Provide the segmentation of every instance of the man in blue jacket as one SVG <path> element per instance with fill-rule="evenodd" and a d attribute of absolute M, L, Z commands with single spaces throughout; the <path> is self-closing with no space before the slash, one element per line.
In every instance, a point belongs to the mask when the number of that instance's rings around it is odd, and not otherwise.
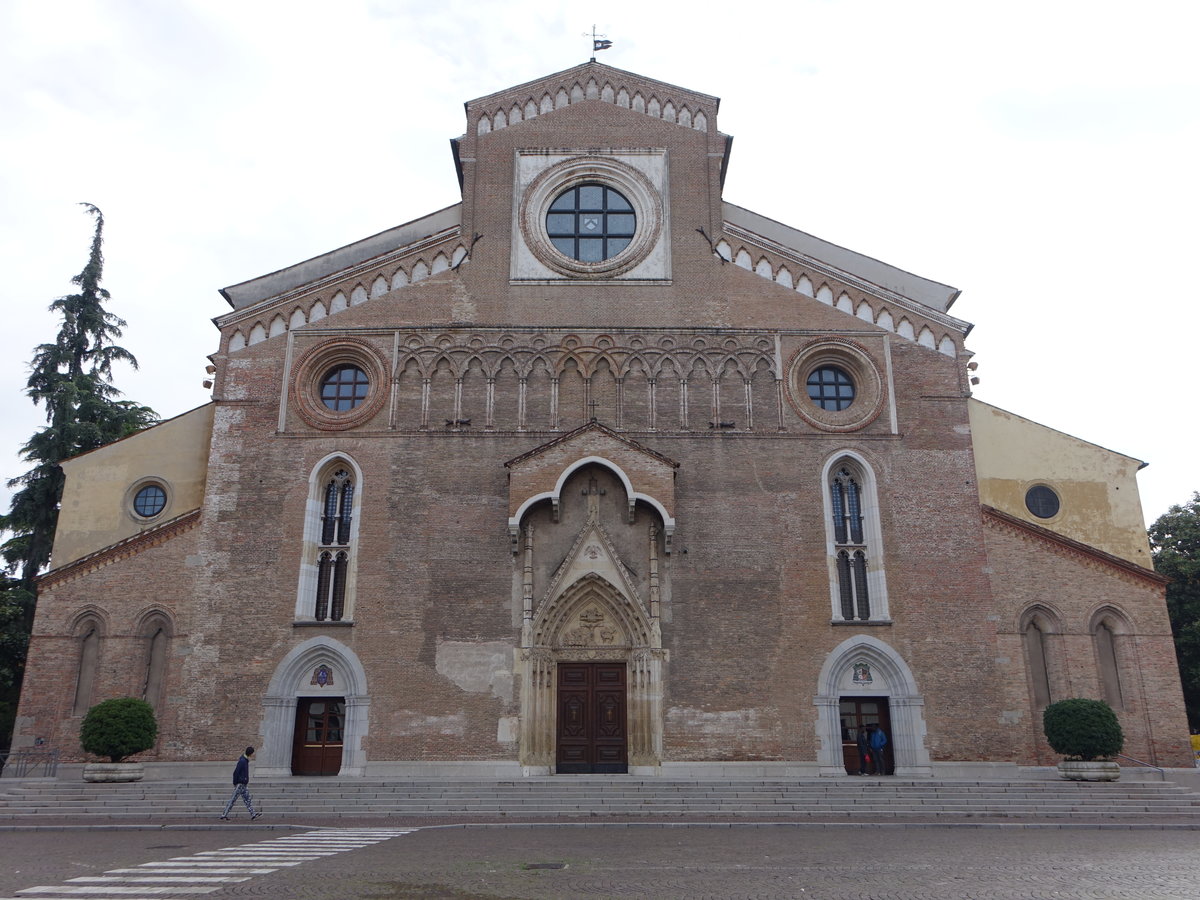
<path fill-rule="evenodd" d="M 237 798 L 241 796 L 250 814 L 252 820 L 256 819 L 262 814 L 254 809 L 251 796 L 248 789 L 250 760 L 256 750 L 253 746 L 248 746 L 243 754 L 236 763 L 233 775 L 234 792 L 220 817 L 223 820 L 228 820 L 230 811 Z"/>
<path fill-rule="evenodd" d="M 874 775 L 883 775 L 887 772 L 884 762 L 884 748 L 888 742 L 886 734 L 877 723 L 870 726 L 869 740 L 871 759 L 874 764 Z"/>

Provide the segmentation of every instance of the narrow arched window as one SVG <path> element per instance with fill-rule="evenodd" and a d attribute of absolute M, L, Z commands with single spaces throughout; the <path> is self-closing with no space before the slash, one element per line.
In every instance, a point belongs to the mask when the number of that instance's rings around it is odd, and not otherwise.
<path fill-rule="evenodd" d="M 863 489 L 861 479 L 846 465 L 836 467 L 828 486 L 832 519 L 831 523 L 836 555 L 837 591 L 840 602 L 840 613 L 843 620 L 869 620 L 872 616 L 868 569 L 868 549 L 864 524 Z"/>
<path fill-rule="evenodd" d="M 152 620 L 145 629 L 147 640 L 142 698 L 158 712 L 165 683 L 169 637 L 167 629 L 160 620 Z"/>
<path fill-rule="evenodd" d="M 305 526 L 305 555 L 302 567 L 296 613 L 298 618 L 327 622 L 341 622 L 351 618 L 357 526 L 355 519 L 357 496 L 354 470 L 346 459 L 336 459 L 318 468 L 310 482 L 310 517 Z"/>
<path fill-rule="evenodd" d="M 1046 635 L 1037 621 L 1033 620 L 1028 623 L 1024 633 L 1024 643 L 1035 705 L 1040 708 L 1051 703 L 1051 688 L 1047 660 Z"/>
<path fill-rule="evenodd" d="M 84 629 L 79 645 L 79 658 L 72 714 L 76 716 L 83 716 L 90 709 L 98 667 L 100 644 L 100 633 L 95 625 L 89 624 Z"/>
<path fill-rule="evenodd" d="M 349 541 L 354 492 L 353 483 L 349 474 L 344 470 L 337 470 L 325 486 L 323 510 L 321 543 L 323 546 L 346 545 Z"/>
<path fill-rule="evenodd" d="M 1094 636 L 1100 680 L 1104 699 L 1115 711 L 1125 708 L 1119 668 L 1116 636 L 1108 622 L 1101 622 L 1096 628 Z"/>

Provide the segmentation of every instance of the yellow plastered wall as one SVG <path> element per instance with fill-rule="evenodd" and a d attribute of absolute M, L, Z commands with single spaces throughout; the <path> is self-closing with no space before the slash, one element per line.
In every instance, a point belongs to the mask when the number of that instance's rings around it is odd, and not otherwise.
<path fill-rule="evenodd" d="M 981 502 L 1077 541 L 1148 568 L 1153 568 L 1135 474 L 1144 464 L 1139 460 L 1098 446 L 973 399 L 968 403 Z M 1048 486 L 1060 497 L 1060 510 L 1048 520 L 1031 514 L 1024 500 L 1029 488 L 1040 484 Z"/>
<path fill-rule="evenodd" d="M 58 568 L 201 506 L 213 423 L 214 405 L 210 403 L 129 437 L 64 462 L 65 484 L 51 561 L 52 568 Z M 165 488 L 167 504 L 160 514 L 148 520 L 134 514 L 132 502 L 136 488 L 151 481 Z"/>

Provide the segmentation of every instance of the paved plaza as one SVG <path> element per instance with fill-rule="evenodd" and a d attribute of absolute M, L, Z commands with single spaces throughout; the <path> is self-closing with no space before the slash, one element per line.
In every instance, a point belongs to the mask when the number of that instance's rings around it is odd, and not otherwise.
<path fill-rule="evenodd" d="M 1200 897 L 1200 859 L 1195 831 L 1183 830 L 1017 826 L 917 826 L 677 825 L 639 824 L 333 829 L 260 828 L 244 826 L 196 829 L 23 831 L 0 832 L 0 898 L 132 897 L 257 897 L 307 900 L 397 900 L 401 898 L 451 898 L 455 900 L 598 897 L 705 898 L 811 898 L 815 900 L 1102 900 Z"/>

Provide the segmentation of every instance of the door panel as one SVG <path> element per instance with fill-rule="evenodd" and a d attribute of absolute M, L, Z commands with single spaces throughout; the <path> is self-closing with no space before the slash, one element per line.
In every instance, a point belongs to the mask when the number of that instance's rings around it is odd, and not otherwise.
<path fill-rule="evenodd" d="M 340 770 L 343 746 L 344 698 L 300 698 L 298 702 L 292 761 L 292 774 L 297 775 L 337 775 Z"/>
<path fill-rule="evenodd" d="M 556 771 L 561 774 L 600 773 L 627 773 L 626 710 L 626 664 L 607 663 L 559 663 L 558 668 L 558 717 Z"/>

